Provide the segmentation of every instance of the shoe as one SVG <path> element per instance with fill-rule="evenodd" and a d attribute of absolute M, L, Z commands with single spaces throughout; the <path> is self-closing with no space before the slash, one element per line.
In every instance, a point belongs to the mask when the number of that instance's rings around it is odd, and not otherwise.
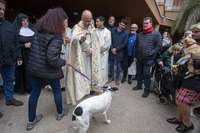
<path fill-rule="evenodd" d="M 130 78 L 128 81 L 128 84 L 132 84 L 132 82 Z"/>
<path fill-rule="evenodd" d="M 11 105 L 18 106 L 22 106 L 23 104 L 24 103 L 15 99 L 14 99 L 10 101 L 6 101 L 6 105 Z"/>
<path fill-rule="evenodd" d="M 125 79 L 123 79 L 122 78 L 121 83 L 124 83 L 125 81 Z"/>
<path fill-rule="evenodd" d="M 62 86 L 61 91 L 65 91 L 65 87 L 63 87 Z"/>
<path fill-rule="evenodd" d="M 119 80 L 115 80 L 115 84 L 118 85 L 119 85 Z"/>
<path fill-rule="evenodd" d="M 36 114 L 36 119 L 32 122 L 28 122 L 26 128 L 26 130 L 30 130 L 34 128 L 37 122 L 39 122 L 43 117 L 43 115 L 41 114 L 37 115 Z"/>
<path fill-rule="evenodd" d="M 175 117 L 173 118 L 171 118 L 167 119 L 167 122 L 173 124 L 179 124 L 179 125 L 183 122 L 178 121 Z"/>
<path fill-rule="evenodd" d="M 137 78 L 135 77 L 133 78 L 131 79 L 133 80 L 137 80 Z"/>
<path fill-rule="evenodd" d="M 112 83 L 110 82 L 114 81 L 114 78 L 110 78 L 108 81 L 108 83 Z"/>
<path fill-rule="evenodd" d="M 89 95 L 94 95 L 95 93 L 95 91 L 93 90 L 91 90 Z"/>
<path fill-rule="evenodd" d="M 184 124 L 183 123 L 179 125 L 176 129 L 177 132 L 186 132 L 194 129 L 194 126 L 192 122 L 190 127 L 188 127 Z"/>
<path fill-rule="evenodd" d="M 69 110 L 70 109 L 66 108 L 62 110 L 62 114 L 57 114 L 56 119 L 57 120 L 62 120 L 64 116 L 68 114 Z"/>
<path fill-rule="evenodd" d="M 148 97 L 149 93 L 150 92 L 144 92 L 142 95 L 143 99 L 144 98 Z"/>
<path fill-rule="evenodd" d="M 3 115 L 0 111 L 0 118 L 4 116 Z"/>
<path fill-rule="evenodd" d="M 135 90 L 141 90 L 143 88 L 140 86 L 136 86 L 132 89 Z"/>
<path fill-rule="evenodd" d="M 4 93 L 4 91 L 3 86 L 0 86 L 0 93 Z"/>

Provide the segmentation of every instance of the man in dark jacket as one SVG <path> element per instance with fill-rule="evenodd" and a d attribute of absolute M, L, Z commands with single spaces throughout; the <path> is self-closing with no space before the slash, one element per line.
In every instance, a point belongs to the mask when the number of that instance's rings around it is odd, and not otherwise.
<path fill-rule="evenodd" d="M 14 75 L 16 61 L 18 66 L 22 64 L 20 49 L 18 45 L 17 47 L 17 40 L 15 34 L 13 25 L 9 22 L 4 19 L 5 8 L 6 4 L 4 0 L 0 0 L 0 73 L 2 74 L 3 82 L 3 86 L 5 94 L 6 100 L 6 105 L 10 105 L 19 106 L 23 105 L 23 102 L 19 101 L 14 98 L 14 91 L 13 93 L 14 85 Z"/>
<path fill-rule="evenodd" d="M 109 18 L 108 22 L 108 26 L 107 24 L 106 28 L 111 31 L 112 29 L 116 28 L 114 24 L 115 24 L 115 17 L 111 15 Z"/>
<path fill-rule="evenodd" d="M 113 81 L 114 81 L 114 65 L 115 61 L 117 65 L 117 70 L 116 77 L 115 81 L 116 85 L 119 85 L 119 81 L 120 73 L 121 63 L 123 60 L 123 50 L 126 45 L 127 45 L 128 33 L 125 29 L 126 25 L 127 25 L 127 21 L 126 19 L 122 19 L 119 23 L 119 26 L 111 31 L 111 34 L 112 42 L 109 54 L 110 68 L 110 78 L 108 82 L 109 83 Z"/>
<path fill-rule="evenodd" d="M 151 75 L 150 70 L 152 66 L 153 61 L 156 55 L 160 50 L 162 46 L 162 39 L 161 34 L 157 31 L 155 31 L 152 25 L 153 24 L 152 19 L 151 17 L 147 17 L 143 19 L 143 30 L 140 34 L 139 32 L 137 40 L 135 47 L 135 59 L 133 60 L 137 61 L 137 76 L 138 74 L 137 81 L 137 86 L 133 88 L 133 90 L 137 90 L 142 89 L 142 83 L 144 79 L 144 83 L 145 89 L 144 87 L 144 92 L 142 95 L 143 98 L 147 97 L 149 95 L 150 89 L 150 81 Z"/>

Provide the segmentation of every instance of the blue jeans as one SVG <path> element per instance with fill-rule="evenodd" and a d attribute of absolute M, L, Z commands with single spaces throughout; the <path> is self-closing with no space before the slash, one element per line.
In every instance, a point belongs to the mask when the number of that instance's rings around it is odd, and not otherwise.
<path fill-rule="evenodd" d="M 14 76 L 15 66 L 13 65 L 2 65 L 0 68 L 0 73 L 2 74 L 3 84 L 4 91 L 5 93 L 6 101 L 10 101 L 13 100 L 14 96 L 14 91 L 13 93 L 14 89 Z"/>
<path fill-rule="evenodd" d="M 153 62 L 153 60 L 140 60 L 142 61 L 137 61 L 137 77 L 138 75 L 137 80 L 137 86 L 142 86 L 143 79 L 144 81 L 144 86 L 145 86 L 144 90 L 145 92 L 149 92 L 150 91 L 151 79 L 151 72 L 150 72 Z"/>
<path fill-rule="evenodd" d="M 116 76 L 116 80 L 119 80 L 121 67 L 121 61 L 116 61 L 117 69 Z M 110 77 L 113 78 L 114 78 L 114 65 L 115 61 L 114 60 L 110 60 Z"/>
<path fill-rule="evenodd" d="M 54 101 L 56 105 L 57 113 L 62 114 L 62 108 L 63 110 L 62 103 L 62 97 L 60 83 L 60 79 L 44 79 L 32 76 L 31 77 L 32 90 L 31 92 L 28 103 L 29 122 L 33 122 L 35 120 L 36 116 L 36 111 L 38 99 L 40 95 L 41 91 L 41 90 L 43 87 L 44 82 L 48 82 L 48 83 L 52 88 L 54 96 Z"/>

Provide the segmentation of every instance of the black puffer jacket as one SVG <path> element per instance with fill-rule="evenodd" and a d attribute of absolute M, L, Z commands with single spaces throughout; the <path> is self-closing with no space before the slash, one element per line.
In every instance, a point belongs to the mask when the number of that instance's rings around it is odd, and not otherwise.
<path fill-rule="evenodd" d="M 31 46 L 28 64 L 28 69 L 31 75 L 34 76 L 47 79 L 52 79 L 61 78 L 62 76 L 62 72 L 61 67 L 65 65 L 66 63 L 66 61 L 60 58 L 62 42 L 63 41 L 61 36 L 58 36 L 47 34 L 36 33 L 34 41 L 32 45 Z"/>
<path fill-rule="evenodd" d="M 163 43 L 161 35 L 157 30 L 156 32 L 155 30 L 151 32 L 146 34 L 142 33 L 142 32 L 138 34 L 137 39 L 135 46 L 135 57 L 139 60 L 147 60 L 154 59 L 156 55 L 161 50 L 162 46 L 162 41 Z"/>

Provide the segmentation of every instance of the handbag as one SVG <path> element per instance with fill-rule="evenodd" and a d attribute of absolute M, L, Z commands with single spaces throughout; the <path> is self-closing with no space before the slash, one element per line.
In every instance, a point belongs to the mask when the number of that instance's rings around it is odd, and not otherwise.
<path fill-rule="evenodd" d="M 184 71 L 184 67 L 181 67 L 180 65 L 179 70 L 177 73 L 178 74 L 173 75 L 172 86 L 174 89 L 180 89 L 183 76 L 182 76 Z"/>
<path fill-rule="evenodd" d="M 136 62 L 133 62 L 129 68 L 128 66 L 128 75 L 136 75 Z"/>

